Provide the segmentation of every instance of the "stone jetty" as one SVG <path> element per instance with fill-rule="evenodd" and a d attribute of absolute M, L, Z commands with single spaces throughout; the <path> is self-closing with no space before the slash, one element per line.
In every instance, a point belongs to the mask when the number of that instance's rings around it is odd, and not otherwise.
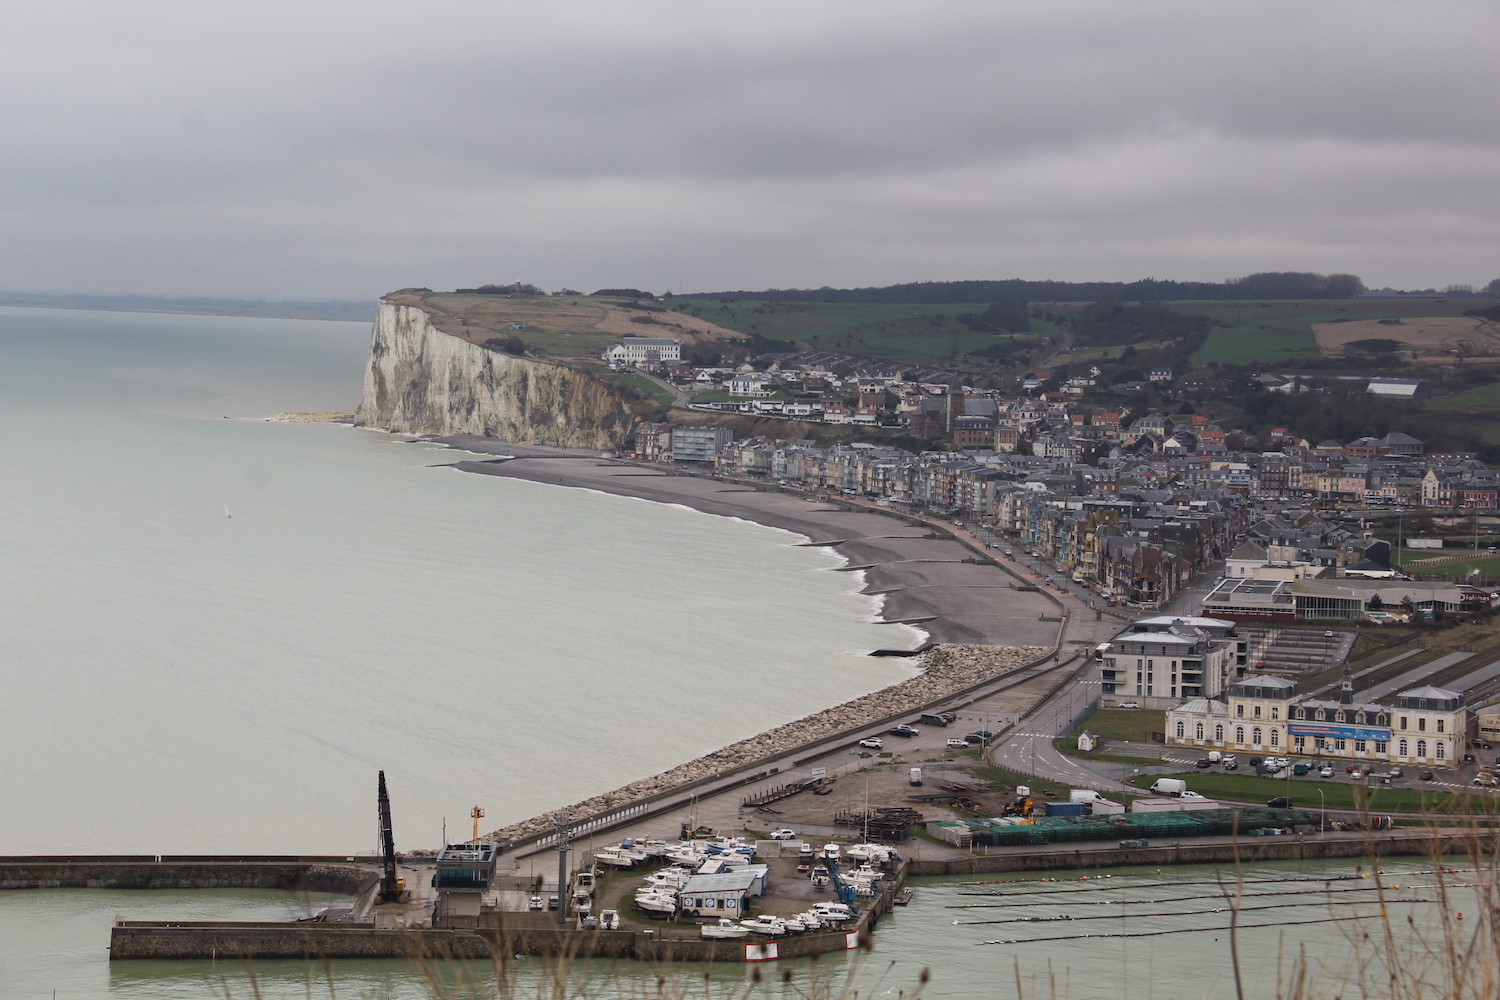
<path fill-rule="evenodd" d="M 741 741 L 651 777 L 645 778 L 570 806 L 567 811 L 575 822 L 694 781 L 715 777 L 741 766 L 899 714 L 925 707 L 950 694 L 1008 673 L 1049 653 L 1049 648 L 1037 646 L 993 646 L 942 644 L 927 649 L 919 660 L 923 671 L 916 676 Z M 558 810 L 496 830 L 485 839 L 508 845 L 557 827 Z"/>

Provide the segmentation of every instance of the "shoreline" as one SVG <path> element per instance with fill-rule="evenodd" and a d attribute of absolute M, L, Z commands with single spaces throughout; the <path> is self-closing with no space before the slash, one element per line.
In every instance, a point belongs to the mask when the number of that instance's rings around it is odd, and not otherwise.
<path fill-rule="evenodd" d="M 503 477 L 637 499 L 758 524 L 806 539 L 801 545 L 829 549 L 845 562 L 832 571 L 858 573 L 862 579 L 852 592 L 871 597 L 872 619 L 926 635 L 915 649 L 878 649 L 867 655 L 921 655 L 924 668 L 914 676 L 778 726 L 669 769 L 565 807 L 573 820 L 602 824 L 613 815 L 727 776 L 890 716 L 910 712 L 1044 660 L 1058 650 L 1062 629 L 1055 601 L 1044 593 L 1016 589 L 1019 578 L 993 560 L 983 558 L 951 535 L 897 514 L 808 501 L 806 497 L 715 478 L 629 464 L 589 451 L 521 445 L 464 435 L 413 439 L 477 456 L 446 465 L 463 472 Z M 487 834 L 509 853 L 554 828 L 561 809 L 554 809 Z"/>
<path fill-rule="evenodd" d="M 999 565 L 986 563 L 960 541 L 911 524 L 899 514 L 810 502 L 798 495 L 690 474 L 663 467 L 660 471 L 600 456 L 597 451 L 519 445 L 470 435 L 413 439 L 478 456 L 449 464 L 460 471 L 582 489 L 688 508 L 701 513 L 736 518 L 806 537 L 805 546 L 830 548 L 847 561 L 835 572 L 863 572 L 865 584 L 855 592 L 885 599 L 875 619 L 884 623 L 917 625 L 928 637 L 928 645 L 1054 646 L 1057 639 L 1057 606 L 1049 595 L 1014 589 L 1017 577 Z"/>

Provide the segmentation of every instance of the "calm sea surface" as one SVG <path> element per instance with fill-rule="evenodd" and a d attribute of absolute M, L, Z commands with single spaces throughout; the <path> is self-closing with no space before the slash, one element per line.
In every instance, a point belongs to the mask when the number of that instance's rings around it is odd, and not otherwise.
<path fill-rule="evenodd" d="M 607 789 L 904 676 L 900 664 L 855 655 L 899 640 L 823 550 L 792 547 L 792 535 L 683 509 L 436 468 L 457 454 L 346 427 L 253 420 L 282 411 L 354 408 L 368 328 L 354 324 L 0 309 L 0 854 L 349 852 L 374 849 L 374 772 L 385 768 L 391 784 L 399 848 L 433 847 L 479 803 L 492 827 Z M 1227 935 L 1215 931 L 1117 940 L 1080 935 L 1220 926 L 1212 870 L 1183 868 L 1097 883 L 1098 894 L 983 898 L 956 879 L 926 881 L 912 905 L 882 923 L 872 955 L 763 969 L 754 997 L 838 995 L 899 998 L 931 967 L 930 998 L 1012 996 L 1041 997 L 1233 997 Z M 420 998 L 436 995 L 419 973 L 391 962 L 341 963 L 331 991 L 319 969 L 259 962 L 254 985 L 236 963 L 107 963 L 108 926 L 115 917 L 285 919 L 320 902 L 273 892 L 52 890 L 0 893 L 0 998 L 154 1000 L 215 996 Z M 1293 923 L 1378 910 L 1308 893 L 1265 901 L 1300 905 L 1258 912 L 1241 942 L 1247 996 L 1273 997 L 1277 967 L 1306 946 L 1327 980 L 1349 976 L 1351 948 L 1371 922 Z M 590 971 L 557 996 L 658 997 L 650 970 Z M 1352 863 L 1260 866 L 1251 877 L 1296 879 L 1350 874 Z M 443 995 L 486 996 L 494 985 L 487 969 L 447 970 Z M 691 995 L 744 996 L 750 970 L 717 969 Z M 1105 913 L 1106 921 L 987 925 L 974 920 Z M 554 995 L 535 964 L 518 963 L 519 996 Z M 1391 918 L 1431 926 L 1431 904 L 1393 905 Z M 1068 937 L 1067 941 L 987 945 L 985 939 Z"/>

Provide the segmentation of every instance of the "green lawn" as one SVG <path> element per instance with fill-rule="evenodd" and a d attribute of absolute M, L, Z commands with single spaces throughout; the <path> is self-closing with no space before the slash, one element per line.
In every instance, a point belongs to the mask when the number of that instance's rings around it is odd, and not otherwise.
<path fill-rule="evenodd" d="M 1150 744 L 1152 733 L 1165 732 L 1165 711 L 1155 711 L 1120 709 L 1101 709 L 1091 714 L 1075 728 L 1074 736 L 1086 729 L 1096 736 L 1111 739 Z"/>
<path fill-rule="evenodd" d="M 1485 384 L 1454 395 L 1429 400 L 1423 408 L 1431 410 L 1500 410 L 1500 382 Z"/>
<path fill-rule="evenodd" d="M 1072 757 L 1089 760 L 1136 765 L 1147 765 L 1160 762 L 1160 755 L 1154 760 L 1148 757 L 1081 751 L 1077 749 L 1077 741 L 1075 736 L 1056 737 L 1052 743 L 1058 751 Z"/>
<path fill-rule="evenodd" d="M 906 363 L 937 364 L 961 360 L 967 352 L 1007 340 L 1010 334 L 975 333 L 956 319 L 960 314 L 984 311 L 984 305 L 941 305 L 739 301 L 723 302 L 705 299 L 660 300 L 662 307 L 695 315 L 723 327 L 772 339 L 807 343 L 817 347 L 845 350 Z M 1052 325 L 1039 320 L 1031 320 L 1033 341 L 1022 348 L 1033 355 L 1042 349 L 1043 339 L 1056 331 Z"/>
<path fill-rule="evenodd" d="M 1245 802 L 1262 803 L 1279 796 L 1290 795 L 1295 806 L 1303 808 L 1323 806 L 1340 809 L 1362 809 L 1367 807 L 1374 811 L 1460 813 L 1492 814 L 1497 806 L 1494 800 L 1477 796 L 1459 795 L 1441 789 L 1367 788 L 1346 783 L 1305 777 L 1277 778 L 1198 771 L 1170 775 L 1185 780 L 1189 789 L 1210 798 Z M 1146 775 L 1128 779 L 1129 783 L 1148 789 L 1161 775 Z"/>
<path fill-rule="evenodd" d="M 1408 572 L 1428 576 L 1451 577 L 1455 578 L 1468 576 L 1473 568 L 1480 569 L 1479 578 L 1500 577 L 1500 556 L 1483 555 L 1458 561 L 1427 565 L 1414 564 L 1412 556 L 1408 555 L 1402 563 L 1402 568 Z M 1456 555 L 1458 550 L 1451 550 Z"/>
<path fill-rule="evenodd" d="M 649 379 L 637 373 L 631 372 L 617 374 L 617 378 L 621 381 L 629 384 L 647 394 L 653 401 L 661 403 L 671 403 L 676 399 L 676 395 Z"/>

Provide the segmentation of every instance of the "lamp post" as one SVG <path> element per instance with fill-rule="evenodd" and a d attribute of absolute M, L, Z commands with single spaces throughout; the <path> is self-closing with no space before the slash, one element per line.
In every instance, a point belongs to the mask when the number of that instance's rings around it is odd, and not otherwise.
<path fill-rule="evenodd" d="M 1324 791 L 1320 788 L 1318 790 L 1320 797 L 1320 840 L 1326 839 L 1326 817 Z"/>

